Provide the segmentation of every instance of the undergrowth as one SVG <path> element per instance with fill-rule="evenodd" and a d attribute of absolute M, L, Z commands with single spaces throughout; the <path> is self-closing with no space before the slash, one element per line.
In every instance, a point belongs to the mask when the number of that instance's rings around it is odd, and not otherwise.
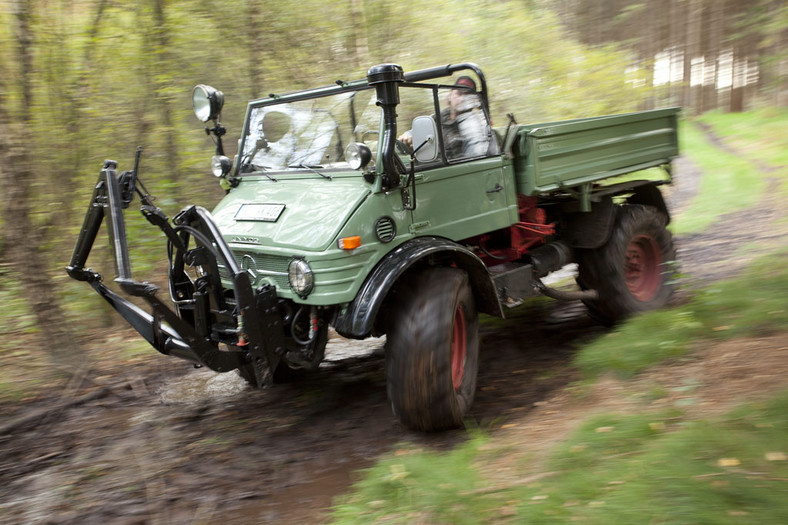
<path fill-rule="evenodd" d="M 788 268 L 785 264 L 788 251 L 782 251 L 754 262 L 741 277 L 720 282 L 701 290 L 687 303 L 675 308 L 651 312 L 635 317 L 580 350 L 576 356 L 574 363 L 588 379 L 610 371 L 621 377 L 630 377 L 642 370 L 665 359 L 678 357 L 688 352 L 695 343 L 704 340 L 718 340 L 744 336 L 754 336 L 774 333 L 784 330 L 788 323 L 788 307 L 785 302 L 788 295 Z"/>

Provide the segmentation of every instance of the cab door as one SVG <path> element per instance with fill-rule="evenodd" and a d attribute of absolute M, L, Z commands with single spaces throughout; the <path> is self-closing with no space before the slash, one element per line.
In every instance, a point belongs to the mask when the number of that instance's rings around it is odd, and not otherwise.
<path fill-rule="evenodd" d="M 415 207 L 412 211 L 411 233 L 418 235 L 432 235 L 459 240 L 507 227 L 512 224 L 510 205 L 516 207 L 513 184 L 507 189 L 504 162 L 497 139 L 491 128 L 488 115 L 471 79 L 461 76 L 456 82 L 427 89 L 401 89 L 398 128 L 410 130 L 400 138 L 405 145 L 415 148 Z M 401 148 L 398 153 L 403 164 L 408 167 L 410 159 Z M 422 155 L 416 154 L 423 149 Z"/>
<path fill-rule="evenodd" d="M 508 208 L 502 156 L 497 156 L 428 169 L 416 173 L 416 207 L 412 212 L 413 222 L 411 226 L 412 233 L 420 235 L 432 235 L 459 240 L 510 226 L 511 222 Z"/>

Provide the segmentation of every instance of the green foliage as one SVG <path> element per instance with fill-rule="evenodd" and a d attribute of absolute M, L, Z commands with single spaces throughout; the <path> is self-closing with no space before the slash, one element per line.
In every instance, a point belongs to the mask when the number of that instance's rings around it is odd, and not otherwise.
<path fill-rule="evenodd" d="M 36 331 L 35 320 L 21 291 L 17 276 L 4 265 L 0 267 L 0 303 L 2 307 L 0 318 L 0 333 L 11 335 L 15 333 L 30 333 Z"/>
<path fill-rule="evenodd" d="M 426 3 L 362 0 L 335 5 L 316 0 L 301 1 L 295 17 L 292 3 L 203 0 L 196 2 L 147 0 L 137 3 L 54 0 L 31 3 L 33 47 L 31 150 L 37 176 L 30 197 L 34 223 L 47 233 L 42 251 L 59 286 L 63 286 L 62 268 L 68 261 L 103 159 L 116 159 L 121 170 L 130 168 L 136 146 L 144 147 L 141 177 L 169 216 L 191 202 L 211 208 L 223 195 L 208 169 L 213 144 L 191 112 L 191 89 L 197 83 L 210 83 L 226 93 L 222 120 L 228 129 L 225 149 L 232 156 L 248 99 L 273 93 L 333 83 L 337 78 L 362 79 L 370 65 L 391 61 L 401 63 L 407 70 L 465 61 L 477 62 L 487 74 L 494 118 L 502 124 L 506 112 L 513 112 L 522 123 L 634 110 L 645 95 L 619 74 L 630 58 L 612 46 L 592 49 L 571 39 L 552 10 L 515 1 L 444 0 Z M 140 279 L 155 279 L 165 253 L 160 233 L 140 219 L 134 203 L 126 213 L 134 268 Z M 22 100 L 12 4 L 0 11 L 0 62 L 3 72 L 0 89 L 12 115 L 18 116 Z M 89 265 L 111 277 L 111 260 L 101 235 Z M 98 301 L 85 302 L 65 288 L 71 311 L 88 312 L 109 308 Z"/>
<path fill-rule="evenodd" d="M 612 372 L 622 377 L 630 377 L 656 363 L 686 354 L 695 343 L 707 339 L 726 339 L 742 336 L 754 336 L 778 332 L 788 325 L 788 309 L 785 305 L 785 298 L 788 293 L 788 269 L 783 263 L 788 252 L 783 251 L 757 261 L 741 277 L 719 283 L 698 292 L 687 304 L 671 309 L 647 313 L 633 318 L 579 351 L 574 362 L 587 378 L 594 378 L 606 372 Z"/>
<path fill-rule="evenodd" d="M 505 122 L 504 114 L 511 112 L 523 123 L 593 116 L 635 110 L 647 94 L 631 82 L 640 72 L 627 79 L 622 73 L 631 58 L 613 45 L 597 48 L 584 47 L 568 36 L 558 17 L 550 9 L 538 8 L 527 9 L 517 2 L 485 2 L 453 1 L 431 3 L 428 11 L 417 22 L 424 38 L 415 40 L 424 46 L 411 52 L 416 60 L 403 62 L 407 69 L 471 60 L 481 65 L 487 76 L 494 121 Z M 427 37 L 437 24 L 441 25 L 441 40 Z"/>

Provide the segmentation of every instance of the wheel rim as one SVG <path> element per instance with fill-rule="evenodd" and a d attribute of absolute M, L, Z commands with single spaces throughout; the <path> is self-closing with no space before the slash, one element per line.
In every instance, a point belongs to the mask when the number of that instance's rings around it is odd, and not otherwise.
<path fill-rule="evenodd" d="M 463 379 L 467 345 L 466 336 L 466 329 L 463 309 L 458 305 L 455 312 L 451 348 L 451 361 L 452 383 L 455 391 L 460 388 Z"/>
<path fill-rule="evenodd" d="M 655 297 L 660 288 L 662 279 L 660 270 L 661 264 L 661 259 L 659 247 L 655 239 L 647 235 L 639 235 L 631 240 L 626 250 L 624 271 L 627 288 L 636 300 L 643 301 L 649 301 Z"/>

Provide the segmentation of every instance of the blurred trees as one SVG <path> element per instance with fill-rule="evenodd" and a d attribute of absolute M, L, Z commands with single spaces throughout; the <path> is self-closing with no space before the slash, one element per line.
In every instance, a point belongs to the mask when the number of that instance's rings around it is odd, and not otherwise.
<path fill-rule="evenodd" d="M 33 141 L 30 128 L 34 118 L 33 84 L 34 40 L 31 24 L 31 6 L 28 0 L 15 0 L 12 13 L 12 57 L 19 65 L 17 82 L 20 96 L 14 112 L 9 111 L 6 86 L 0 86 L 0 180 L 3 186 L 2 205 L 4 224 L 3 258 L 22 277 L 22 288 L 44 338 L 42 346 L 55 365 L 64 371 L 75 373 L 78 367 L 72 357 L 79 351 L 56 296 L 47 267 L 47 258 L 44 239 L 39 228 L 33 222 L 32 196 L 36 181 L 35 163 L 29 146 Z"/>
<path fill-rule="evenodd" d="M 590 45 L 618 42 L 635 53 L 639 62 L 655 73 L 649 77 L 658 80 L 663 87 L 655 93 L 658 99 L 691 108 L 697 113 L 720 107 L 740 112 L 758 96 L 776 105 L 788 105 L 788 4 L 782 0 L 755 0 L 744 2 L 737 0 L 651 0 L 636 2 L 629 0 L 561 0 L 555 3 L 564 24 L 582 41 Z"/>
<path fill-rule="evenodd" d="M 2 169 L 5 198 L 0 249 L 3 270 L 16 261 L 14 275 L 49 279 L 50 304 L 68 300 L 68 312 L 47 315 L 77 321 L 76 327 L 97 327 L 116 317 L 80 283 L 71 282 L 64 274 L 96 177 L 105 158 L 118 160 L 120 169 L 129 169 L 137 145 L 144 147 L 141 176 L 170 216 L 191 201 L 210 207 L 223 195 L 207 167 L 214 147 L 191 112 L 191 88 L 205 82 L 225 91 L 224 123 L 228 128 L 227 153 L 232 154 L 249 98 L 363 77 L 369 65 L 397 61 L 407 70 L 466 61 L 477 62 L 487 74 L 494 121 L 502 126 L 509 111 L 522 123 L 630 111 L 649 106 L 682 103 L 700 109 L 723 103 L 742 108 L 756 93 L 786 103 L 777 96 L 785 90 L 786 6 L 775 0 L 741 3 L 730 0 L 651 0 L 638 3 L 626 0 L 438 0 L 431 2 L 372 0 L 343 0 L 329 4 L 319 0 L 285 1 L 229 0 L 142 0 L 136 3 L 101 0 L 0 0 L 0 115 L 5 159 Z M 130 208 L 127 218 L 135 272 L 148 275 L 165 261 L 163 237 Z M 732 64 L 731 92 L 719 98 L 703 89 L 706 77 L 720 80 L 724 64 Z M 757 62 L 758 84 L 745 85 L 736 81 L 736 70 L 750 73 Z M 666 56 L 671 70 L 683 72 L 682 82 L 661 83 Z M 106 269 L 110 254 L 102 242 L 91 265 Z M 3 311 L 0 329 L 11 334 L 15 329 L 15 312 Z M 26 14 L 28 32 L 18 41 L 17 24 L 20 7 Z M 24 292 L 38 313 L 41 295 Z M 11 253 L 25 243 L 31 250 L 21 259 Z M 0 287 L 9 281 L 11 273 L 0 273 Z"/>

